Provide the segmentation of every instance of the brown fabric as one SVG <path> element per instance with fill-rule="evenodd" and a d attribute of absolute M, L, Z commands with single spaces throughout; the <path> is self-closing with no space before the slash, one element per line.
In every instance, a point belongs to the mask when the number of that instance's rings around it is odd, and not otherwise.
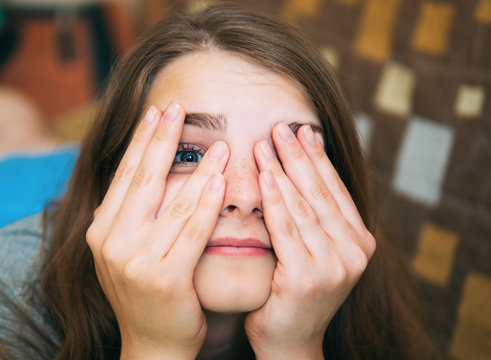
<path fill-rule="evenodd" d="M 430 1 L 420 0 L 393 0 L 388 8 L 381 0 L 250 0 L 249 4 L 286 17 L 307 32 L 321 48 L 328 47 L 337 54 L 339 61 L 337 69 L 355 114 L 367 114 L 372 129 L 367 154 L 374 173 L 377 207 L 383 230 L 400 243 L 409 264 L 419 264 L 413 268 L 420 296 L 426 305 L 432 336 L 448 359 L 486 359 L 491 351 L 491 205 L 491 0 Z M 96 87 L 89 79 L 92 69 L 87 57 L 69 67 L 54 61 L 50 54 L 43 62 L 39 60 L 39 51 L 57 54 L 52 45 L 39 46 L 41 40 L 32 40 L 32 46 L 23 52 L 26 63 L 14 58 L 0 69 L 0 82 L 23 87 L 49 115 L 87 102 Z M 443 151 L 441 146 L 433 149 L 428 144 L 428 156 L 441 150 L 444 155 L 442 181 L 432 188 L 437 194 L 437 200 L 432 202 L 425 197 L 428 192 L 415 196 L 411 189 L 401 192 L 394 186 L 403 156 L 403 146 L 412 127 L 420 119 L 438 133 L 451 134 L 450 148 Z M 431 254 L 425 253 L 434 244 L 445 244 L 445 237 L 422 244 L 427 226 L 440 228 L 457 239 L 456 247 L 441 259 L 450 269 L 448 277 L 436 283 L 425 272 L 424 263 Z M 413 85 L 395 82 L 392 86 L 397 90 L 393 95 L 397 101 L 398 91 L 409 93 L 409 112 L 403 116 L 394 112 L 391 103 L 381 107 L 375 100 L 384 70 L 392 64 L 415 80 Z M 167 1 L 162 16 L 187 6 L 204 6 L 212 1 Z M 25 27 L 26 40 L 52 30 L 52 26 L 40 21 Z M 77 23 L 77 42 L 85 55 L 91 46 L 84 37 L 87 30 L 83 23 Z M 377 33 L 387 41 L 382 54 L 373 53 L 381 46 Z M 417 181 L 432 171 L 432 167 L 414 175 Z M 154 23 L 159 16 L 154 13 L 147 23 Z"/>

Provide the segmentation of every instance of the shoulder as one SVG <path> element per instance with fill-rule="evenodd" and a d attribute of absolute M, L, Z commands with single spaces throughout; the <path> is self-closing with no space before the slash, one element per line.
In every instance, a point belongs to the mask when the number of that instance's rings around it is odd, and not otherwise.
<path fill-rule="evenodd" d="M 41 264 L 42 251 L 42 214 L 36 214 L 4 227 L 0 229 L 0 281 L 6 286 L 17 293 L 11 295 L 18 295 L 18 292 L 22 290 L 24 283 L 29 282 L 29 278 L 35 275 Z"/>
<path fill-rule="evenodd" d="M 44 303 L 36 296 L 38 288 L 37 277 L 42 264 L 45 258 L 45 251 L 49 245 L 49 236 L 43 244 L 42 236 L 43 232 L 41 214 L 36 214 L 0 229 L 0 350 L 3 346 L 16 358 L 39 358 L 40 351 L 56 345 L 59 339 L 47 313 Z"/>

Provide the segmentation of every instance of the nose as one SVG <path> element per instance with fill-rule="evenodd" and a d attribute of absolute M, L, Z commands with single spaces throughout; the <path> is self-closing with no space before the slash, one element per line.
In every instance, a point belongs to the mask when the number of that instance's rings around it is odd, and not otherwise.
<path fill-rule="evenodd" d="M 227 185 L 225 195 L 223 207 L 220 215 L 224 217 L 247 217 L 251 216 L 262 217 L 261 195 L 258 180 L 258 170 L 253 156 L 236 161 L 231 157 L 227 166 L 224 172 L 224 177 Z"/>

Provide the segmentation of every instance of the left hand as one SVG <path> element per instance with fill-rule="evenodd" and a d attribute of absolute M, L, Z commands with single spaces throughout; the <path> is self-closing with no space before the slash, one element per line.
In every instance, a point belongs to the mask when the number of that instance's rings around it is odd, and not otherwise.
<path fill-rule="evenodd" d="M 272 135 L 281 163 L 274 156 L 268 143 L 264 140 L 255 145 L 254 153 L 260 172 L 259 181 L 262 197 L 264 218 L 278 262 L 273 277 L 270 297 L 263 306 L 246 317 L 245 330 L 258 359 L 323 359 L 322 342 L 327 326 L 363 273 L 376 247 L 374 238 L 366 228 L 348 191 L 327 156 L 321 143 L 309 126 L 302 126 L 299 130 L 297 139 L 286 124 L 277 124 Z"/>

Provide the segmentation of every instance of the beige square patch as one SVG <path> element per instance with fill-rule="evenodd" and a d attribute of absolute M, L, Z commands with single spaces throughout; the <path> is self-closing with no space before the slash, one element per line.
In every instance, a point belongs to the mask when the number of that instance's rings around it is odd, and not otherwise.
<path fill-rule="evenodd" d="M 491 277 L 487 275 L 475 273 L 470 273 L 467 278 L 463 291 L 458 313 L 458 318 L 450 348 L 450 353 L 458 359 L 489 360 L 491 352 Z"/>
<path fill-rule="evenodd" d="M 423 4 L 420 13 L 417 25 L 413 34 L 412 44 L 415 49 L 428 54 L 437 55 L 441 55 L 446 54 L 449 35 L 455 12 L 454 5 L 446 2 L 439 2 L 437 3 L 429 2 Z"/>
<path fill-rule="evenodd" d="M 336 0 L 339 2 L 346 5 L 354 5 L 360 2 L 358 1 L 360 0 Z"/>
<path fill-rule="evenodd" d="M 70 143 L 82 141 L 90 128 L 94 120 L 94 115 L 96 111 L 97 103 L 79 108 L 64 114 L 61 114 L 51 119 L 51 124 L 48 129 L 49 133 L 61 143 Z"/>
<path fill-rule="evenodd" d="M 312 19 L 318 14 L 321 3 L 321 0 L 287 0 L 285 6 L 283 10 L 282 16 L 288 21 L 292 22 L 296 22 L 298 18 L 308 18 Z"/>
<path fill-rule="evenodd" d="M 484 105 L 485 95 L 484 88 L 480 86 L 463 85 L 459 87 L 455 104 L 455 112 L 457 116 L 464 118 L 474 118 L 478 117 L 482 115 L 482 110 Z"/>
<path fill-rule="evenodd" d="M 458 243 L 458 235 L 455 233 L 437 225 L 430 223 L 426 223 L 423 228 L 419 240 L 417 253 L 412 263 L 413 268 L 416 273 L 428 281 L 442 287 L 446 286 L 452 270 L 455 251 Z"/>
<path fill-rule="evenodd" d="M 404 117 L 409 115 L 412 110 L 413 93 L 415 84 L 415 75 L 411 68 L 395 62 L 391 62 L 386 65 L 384 69 L 378 85 L 375 97 L 375 105 L 382 111 L 398 116 Z"/>
<path fill-rule="evenodd" d="M 340 57 L 339 53 L 336 48 L 326 45 L 327 46 L 323 46 L 319 49 L 324 58 L 331 64 L 334 69 L 338 69 L 340 62 Z"/>
<path fill-rule="evenodd" d="M 478 22 L 491 24 L 491 0 L 480 0 L 477 6 L 476 7 L 475 13 L 475 17 Z"/>
<path fill-rule="evenodd" d="M 191 13 L 198 13 L 205 10 L 216 3 L 216 0 L 189 0 L 187 6 L 187 11 Z"/>
<path fill-rule="evenodd" d="M 355 50 L 358 55 L 378 63 L 383 63 L 391 58 L 393 32 L 393 28 L 401 1 L 399 0 L 367 0 L 361 16 L 360 25 L 355 42 Z"/>

